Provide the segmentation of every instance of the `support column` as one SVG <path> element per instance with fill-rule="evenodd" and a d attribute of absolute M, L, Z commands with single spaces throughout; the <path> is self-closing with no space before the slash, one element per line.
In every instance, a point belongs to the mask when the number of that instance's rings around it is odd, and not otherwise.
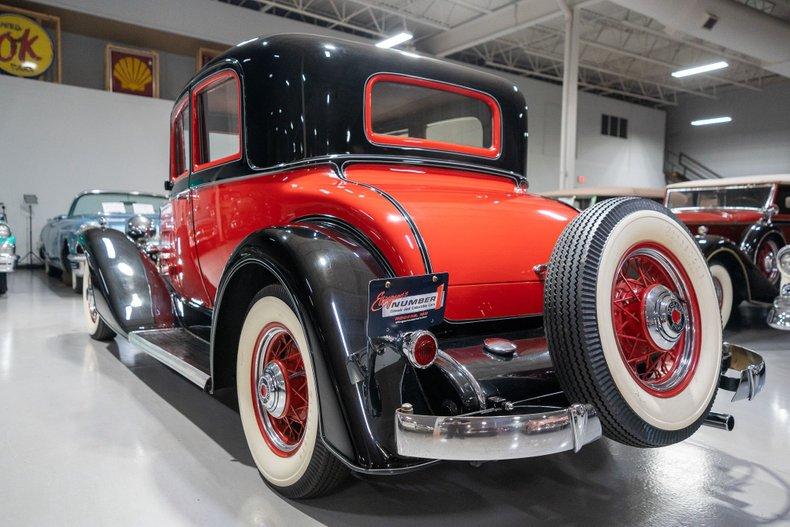
<path fill-rule="evenodd" d="M 565 31 L 562 102 L 559 175 L 558 188 L 562 189 L 574 186 L 576 175 L 575 167 L 576 153 L 578 84 L 580 12 L 578 8 L 569 8 L 564 0 L 557 0 L 563 10 L 565 18 Z"/>

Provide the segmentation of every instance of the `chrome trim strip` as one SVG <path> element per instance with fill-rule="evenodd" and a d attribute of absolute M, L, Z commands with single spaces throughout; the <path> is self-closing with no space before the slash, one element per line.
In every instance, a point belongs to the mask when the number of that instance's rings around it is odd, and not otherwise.
<path fill-rule="evenodd" d="M 542 456 L 570 450 L 577 452 L 584 446 L 600 438 L 602 434 L 600 420 L 591 404 L 573 404 L 567 408 L 531 406 L 517 406 L 514 411 L 524 412 L 505 415 L 495 415 L 478 413 L 454 416 L 415 415 L 403 407 L 395 411 L 395 434 L 398 455 L 417 458 L 471 461 L 488 461 Z"/>
<path fill-rule="evenodd" d="M 168 352 L 164 349 L 144 339 L 140 334 L 144 334 L 147 331 L 134 331 L 129 333 L 128 338 L 129 342 L 139 348 L 152 357 L 174 370 L 205 390 L 210 379 L 209 375 Z"/>

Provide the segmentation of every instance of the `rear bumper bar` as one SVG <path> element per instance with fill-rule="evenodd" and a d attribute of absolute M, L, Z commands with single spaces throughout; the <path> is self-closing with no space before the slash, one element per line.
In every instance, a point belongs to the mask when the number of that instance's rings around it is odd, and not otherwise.
<path fill-rule="evenodd" d="M 724 343 L 723 352 L 722 374 L 720 378 L 719 387 L 725 390 L 734 392 L 732 401 L 745 400 L 752 400 L 762 389 L 765 383 L 766 373 L 766 367 L 762 356 L 752 351 L 737 345 L 729 343 Z M 739 375 L 737 377 L 729 377 L 724 374 L 730 369 Z"/>
<path fill-rule="evenodd" d="M 566 408 L 527 406 L 516 406 L 505 415 L 480 412 L 456 416 L 417 415 L 402 407 L 396 411 L 395 428 L 397 451 L 400 456 L 431 459 L 477 461 L 488 461 L 541 456 L 571 450 L 578 452 L 583 446 L 600 438 L 602 433 L 601 424 L 594 408 L 588 404 L 574 404 Z"/>

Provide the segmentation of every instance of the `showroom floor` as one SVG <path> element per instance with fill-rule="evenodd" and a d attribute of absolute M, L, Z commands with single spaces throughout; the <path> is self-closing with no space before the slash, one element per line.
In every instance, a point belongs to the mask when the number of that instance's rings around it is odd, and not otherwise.
<path fill-rule="evenodd" d="M 685 443 L 658 450 L 637 450 L 604 439 L 575 454 L 562 454 L 538 459 L 486 464 L 476 468 L 464 463 L 446 463 L 402 477 L 352 478 L 338 493 L 318 500 L 294 503 L 280 498 L 264 485 L 252 465 L 233 404 L 213 398 L 120 339 L 107 345 L 93 341 L 83 332 L 81 298 L 40 271 L 19 271 L 11 276 L 9 294 L 0 297 L 0 407 L 3 423 L 0 433 L 0 507 L 4 525 L 288 525 L 486 525 L 566 524 L 591 525 L 715 525 L 790 524 L 790 334 L 768 330 L 758 317 L 730 340 L 750 345 L 765 355 L 768 365 L 768 385 L 755 402 L 730 404 L 723 393 L 715 408 L 736 415 L 736 429 L 730 433 L 704 428 Z"/>

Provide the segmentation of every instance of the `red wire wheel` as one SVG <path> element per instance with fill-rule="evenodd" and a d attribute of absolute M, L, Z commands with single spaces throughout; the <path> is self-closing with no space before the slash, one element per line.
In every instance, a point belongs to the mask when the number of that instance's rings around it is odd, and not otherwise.
<path fill-rule="evenodd" d="M 682 266 L 674 255 L 664 246 L 649 241 L 633 245 L 621 259 L 615 275 L 612 291 L 611 306 L 614 331 L 621 358 L 633 378 L 644 391 L 656 397 L 672 397 L 682 392 L 692 379 L 700 354 L 700 311 L 693 286 Z"/>
<path fill-rule="evenodd" d="M 276 455 L 288 458 L 297 452 L 304 439 L 307 423 L 309 402 L 307 381 L 304 363 L 297 343 L 293 335 L 284 325 L 277 323 L 270 323 L 262 329 L 257 340 L 252 362 L 251 382 L 253 405 L 256 410 L 256 417 L 260 431 L 267 444 Z"/>
<path fill-rule="evenodd" d="M 779 277 L 779 272 L 777 258 L 777 254 L 779 249 L 778 244 L 774 241 L 769 239 L 764 241 L 758 248 L 756 256 L 755 262 L 761 273 L 772 283 L 776 283 Z"/>

